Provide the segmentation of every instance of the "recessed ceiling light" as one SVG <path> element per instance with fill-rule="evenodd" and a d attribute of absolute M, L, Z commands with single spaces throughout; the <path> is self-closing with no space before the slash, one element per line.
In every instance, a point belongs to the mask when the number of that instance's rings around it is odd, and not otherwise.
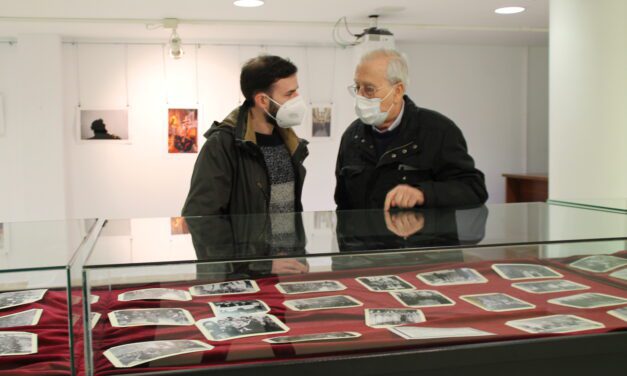
<path fill-rule="evenodd" d="M 524 12 L 526 9 L 523 7 L 514 6 L 510 7 L 504 7 L 495 9 L 494 13 L 507 15 L 510 14 L 514 14 Z"/>
<path fill-rule="evenodd" d="M 233 2 L 234 5 L 240 7 L 258 7 L 264 5 L 264 1 L 262 0 L 237 0 Z"/>

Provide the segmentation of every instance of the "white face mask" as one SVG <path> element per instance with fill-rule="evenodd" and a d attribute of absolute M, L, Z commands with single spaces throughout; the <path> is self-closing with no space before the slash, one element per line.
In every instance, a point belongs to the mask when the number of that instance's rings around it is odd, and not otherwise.
<path fill-rule="evenodd" d="M 356 114 L 363 123 L 377 127 L 378 126 L 384 123 L 388 116 L 389 112 L 393 105 L 390 105 L 387 111 L 383 112 L 380 109 L 381 102 L 387 98 L 392 93 L 393 87 L 384 98 L 368 98 L 358 95 L 356 96 L 355 105 L 355 110 Z"/>
<path fill-rule="evenodd" d="M 307 109 L 307 107 L 302 97 L 298 96 L 290 99 L 281 105 L 277 102 L 268 96 L 266 97 L 279 106 L 279 109 L 275 117 L 266 111 L 269 116 L 275 119 L 278 125 L 283 128 L 289 128 L 300 125 L 302 122 Z"/>

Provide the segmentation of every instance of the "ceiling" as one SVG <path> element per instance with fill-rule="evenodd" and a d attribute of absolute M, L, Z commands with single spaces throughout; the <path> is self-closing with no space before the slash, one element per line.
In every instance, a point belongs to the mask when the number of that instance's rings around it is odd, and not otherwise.
<path fill-rule="evenodd" d="M 232 0 L 0 0 L 0 38 L 10 39 L 24 33 L 50 33 L 62 35 L 66 40 L 120 40 L 161 41 L 168 38 L 169 31 L 162 28 L 154 29 L 163 18 L 177 18 L 181 21 L 177 32 L 185 42 L 332 44 L 332 28 L 340 17 L 346 16 L 351 30 L 356 34 L 366 26 L 370 14 L 380 14 L 379 25 L 392 31 L 398 41 L 432 43 L 519 45 L 544 45 L 548 44 L 549 0 L 265 0 L 266 4 L 259 8 L 240 8 L 233 6 Z M 495 7 L 518 5 L 526 7 L 527 11 L 520 14 L 505 16 L 494 14 Z"/>

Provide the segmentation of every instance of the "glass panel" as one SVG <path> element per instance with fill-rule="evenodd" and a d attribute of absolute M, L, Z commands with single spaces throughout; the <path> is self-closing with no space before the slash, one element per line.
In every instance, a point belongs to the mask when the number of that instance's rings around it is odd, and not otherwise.
<path fill-rule="evenodd" d="M 0 373 L 8 372 L 12 374 L 25 373 L 49 374 L 53 372 L 69 374 L 73 371 L 71 324 L 72 316 L 68 300 L 71 275 L 68 268 L 75 253 L 93 224 L 91 220 L 69 221 L 15 222 L 0 224 L 0 353 Z M 11 350 L 14 355 L 4 355 Z"/>
<path fill-rule="evenodd" d="M 341 252 L 364 253 L 385 250 L 486 246 L 523 244 L 621 238 L 627 234 L 627 216 L 617 213 L 610 213 L 542 203 L 523 203 L 525 204 L 490 205 L 471 208 L 421 210 L 390 213 L 379 211 L 311 212 L 288 214 L 135 219 L 108 221 L 87 263 L 88 267 L 150 263 L 165 263 L 200 260 L 209 261 L 287 257 L 294 254 L 305 255 L 331 255 Z"/>
<path fill-rule="evenodd" d="M 436 250 L 375 251 L 365 254 L 338 252 L 331 254 L 292 253 L 291 257 L 267 260 L 249 260 L 85 268 L 86 290 L 100 298 L 93 308 L 106 313 L 94 327 L 88 353 L 96 375 L 113 373 L 129 366 L 136 373 L 170 370 L 189 371 L 218 366 L 242 367 L 246 365 L 343 356 L 389 353 L 408 350 L 420 351 L 437 347 L 440 354 L 451 346 L 460 349 L 519 340 L 532 340 L 560 335 L 563 340 L 627 330 L 627 239 L 612 241 L 572 242 L 475 247 L 489 235 L 462 238 L 472 246 L 460 245 L 460 238 L 440 236 L 428 241 L 458 243 L 455 247 Z M 520 228 L 537 224 L 524 217 L 517 223 L 500 223 L 506 234 L 530 234 Z M 566 231 L 549 231 L 554 218 L 545 218 L 543 235 L 528 238 L 563 237 Z M 319 228 L 327 227 L 327 212 L 317 222 Z M 371 236 L 377 241 L 377 234 L 364 229 L 360 236 Z"/>
<path fill-rule="evenodd" d="M 563 205 L 593 209 L 614 211 L 623 213 L 627 213 L 627 198 L 617 199 L 579 199 L 557 200 L 549 200 L 549 203 Z"/>

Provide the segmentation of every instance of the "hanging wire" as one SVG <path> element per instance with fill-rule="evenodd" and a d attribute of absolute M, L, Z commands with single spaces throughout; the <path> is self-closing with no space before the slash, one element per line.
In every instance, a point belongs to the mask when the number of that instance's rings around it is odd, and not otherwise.
<path fill-rule="evenodd" d="M 199 104 L 199 79 L 198 60 L 198 53 L 200 48 L 200 44 L 196 44 L 195 53 L 195 71 L 196 91 L 196 104 Z"/>
<path fill-rule="evenodd" d="M 125 45 L 124 53 L 125 55 L 124 60 L 125 58 L 125 82 L 126 102 L 126 107 L 128 108 L 130 107 L 129 92 L 129 84 L 128 63 L 128 45 Z"/>
<path fill-rule="evenodd" d="M 164 86 L 165 100 L 166 104 L 169 104 L 168 82 L 167 79 L 166 58 L 165 59 L 166 49 L 165 44 L 162 44 L 162 56 L 163 76 Z"/>
<path fill-rule="evenodd" d="M 334 100 L 334 92 L 336 76 L 336 71 L 337 51 L 337 47 L 334 47 L 333 50 L 332 72 L 332 78 L 330 88 L 330 103 L 333 104 Z"/>
<path fill-rule="evenodd" d="M 73 44 L 75 48 L 75 55 L 76 75 L 76 79 L 77 101 L 77 107 L 80 108 L 81 106 L 81 100 L 80 69 L 79 48 L 79 47 L 78 43 L 73 43 Z"/>
<path fill-rule="evenodd" d="M 311 75 L 311 71 L 309 61 L 309 49 L 306 45 L 305 50 L 305 68 L 307 80 L 307 94 L 309 99 L 310 105 L 314 103 L 314 101 L 312 95 L 311 96 L 312 91 L 311 86 L 312 86 Z"/>
<path fill-rule="evenodd" d="M 340 46 L 344 48 L 361 44 L 357 40 L 364 34 L 356 34 L 352 33 L 348 27 L 347 19 L 345 16 L 338 19 L 334 26 L 332 30 L 332 36 L 335 43 Z M 339 32 L 340 24 L 343 20 L 346 32 L 350 35 L 356 39 L 353 41 L 349 41 L 343 38 Z"/>

